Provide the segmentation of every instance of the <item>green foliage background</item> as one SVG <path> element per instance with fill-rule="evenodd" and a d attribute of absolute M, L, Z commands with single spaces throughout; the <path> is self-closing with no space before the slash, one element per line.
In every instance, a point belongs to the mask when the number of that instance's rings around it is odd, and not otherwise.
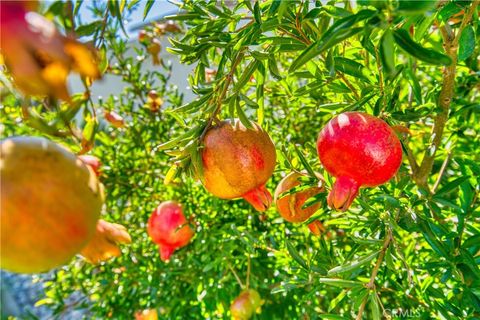
<path fill-rule="evenodd" d="M 273 0 L 258 2 L 218 3 L 214 1 L 185 1 L 178 15 L 169 17 L 181 25 L 184 33 L 172 36 L 170 52 L 177 54 L 183 63 L 195 63 L 195 73 L 188 76 L 197 100 L 185 102 L 169 81 L 167 64 L 152 70 L 141 67 L 148 54 L 145 48 L 137 52 L 141 59 L 126 56 L 129 43 L 119 36 L 121 22 L 139 3 L 135 2 L 100 2 L 91 5 L 98 22 L 82 26 L 76 7 L 82 3 L 55 2 L 42 10 L 53 16 L 60 29 L 70 29 L 69 16 L 78 22 L 72 25 L 100 49 L 105 73 L 120 76 L 127 84 L 121 94 L 95 102 L 79 94 L 75 98 L 77 115 L 64 116 L 71 107 L 53 101 L 22 97 L 2 78 L 8 89 L 2 89 L 2 135 L 43 135 L 68 146 L 74 151 L 80 150 L 80 141 L 67 132 L 72 126 L 83 131 L 83 138 L 95 144 L 90 153 L 100 158 L 104 165 L 101 178 L 108 195 L 102 218 L 126 225 L 134 242 L 124 247 L 122 256 L 95 267 L 79 259 L 43 278 L 47 295 L 38 302 L 47 305 L 60 315 L 70 308 L 85 308 L 86 317 L 130 319 L 137 310 L 156 308 L 163 319 L 229 318 L 229 304 L 242 291 L 238 280 L 258 290 L 265 302 L 256 319 L 347 319 L 358 316 L 376 320 L 399 309 L 413 313 L 417 319 L 480 317 L 480 215 L 479 204 L 480 149 L 479 36 L 478 1 L 358 1 L 354 8 L 350 2 L 290 1 Z M 200 134 L 213 118 L 239 117 L 242 122 L 258 121 L 276 142 L 277 168 L 267 187 L 271 192 L 282 177 L 293 170 L 323 173 L 328 189 L 332 181 L 321 167 L 314 147 L 319 130 L 337 113 L 354 110 L 366 112 L 410 130 L 410 134 L 401 133 L 405 159 L 397 175 L 388 184 L 372 189 L 363 189 L 349 211 L 342 213 L 327 209 L 324 194 L 316 199 L 324 204 L 311 220 L 321 219 L 331 234 L 316 237 L 309 233 L 306 224 L 293 225 L 282 220 L 273 205 L 264 215 L 256 212 L 242 200 L 226 201 L 211 196 L 194 177 L 202 167 L 199 161 Z M 175 253 L 171 262 L 164 264 L 146 232 L 146 220 L 161 201 L 172 199 L 183 203 L 186 215 L 195 219 L 196 234 L 191 244 Z M 444 68 L 453 61 L 456 65 L 456 80 L 448 106 L 439 102 L 445 83 Z M 114 110 L 126 119 L 126 128 L 116 129 L 102 119 L 102 110 Z M 158 114 L 145 107 L 150 89 L 158 91 L 166 102 Z M 442 47 L 445 37 L 458 40 L 458 60 Z M 443 113 L 448 117 L 438 145 L 431 134 Z M 425 181 L 419 176 L 423 158 L 430 156 L 434 159 Z M 64 301 L 73 291 L 83 292 L 83 298 L 67 306 Z M 205 68 L 217 70 L 214 81 L 205 81 Z M 303 186 L 318 183 L 312 176 Z M 146 1 L 146 14 L 153 2 Z"/>

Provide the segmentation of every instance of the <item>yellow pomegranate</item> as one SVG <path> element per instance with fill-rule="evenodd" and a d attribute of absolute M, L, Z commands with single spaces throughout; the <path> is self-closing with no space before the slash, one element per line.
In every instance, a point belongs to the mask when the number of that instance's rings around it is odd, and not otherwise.
<path fill-rule="evenodd" d="M 236 118 L 234 121 L 224 121 L 214 126 L 206 133 L 202 150 L 203 172 L 203 183 L 207 190 L 216 196 L 223 199 L 233 199 L 241 197 L 248 201 L 257 211 L 264 211 L 270 206 L 272 199 L 271 195 L 264 185 L 272 175 L 276 162 L 276 154 L 274 144 L 266 132 L 257 124 L 253 122 L 253 128 L 247 128 Z"/>
<path fill-rule="evenodd" d="M 70 151 L 44 138 L 32 137 L 13 137 L 1 141 L 0 150 L 1 198 L 1 267 L 9 271 L 27 273 L 43 272 L 66 263 L 87 244 L 94 234 L 103 201 L 103 192 L 94 172 Z"/>
<path fill-rule="evenodd" d="M 280 198 L 281 194 L 295 187 L 300 185 L 299 178 L 305 175 L 297 172 L 292 172 L 282 179 L 276 189 L 275 194 L 275 201 L 277 209 L 283 218 L 287 221 L 295 223 L 305 221 L 317 211 L 321 204 L 317 203 L 304 209 L 301 208 L 307 200 L 319 193 L 324 191 L 323 186 L 309 188 Z"/>

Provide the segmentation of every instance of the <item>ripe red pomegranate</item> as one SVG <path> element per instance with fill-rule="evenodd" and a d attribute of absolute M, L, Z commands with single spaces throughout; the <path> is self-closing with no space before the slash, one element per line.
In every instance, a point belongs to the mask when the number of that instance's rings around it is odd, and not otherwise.
<path fill-rule="evenodd" d="M 248 289 L 241 292 L 239 296 L 234 300 L 230 307 L 230 309 L 233 319 L 238 320 L 247 320 L 251 318 L 255 312 L 259 312 L 262 303 L 261 298 L 259 294 L 256 290 Z"/>
<path fill-rule="evenodd" d="M 280 198 L 281 194 L 301 184 L 299 180 L 304 174 L 296 172 L 292 172 L 282 179 L 276 189 L 275 194 L 275 201 L 277 209 L 282 217 L 287 221 L 295 223 L 298 222 L 304 222 L 317 211 L 321 204 L 317 203 L 304 209 L 301 208 L 307 200 L 324 190 L 323 186 L 309 188 Z"/>
<path fill-rule="evenodd" d="M 386 182 L 394 176 L 400 166 L 402 158 L 402 151 L 400 142 L 395 133 L 384 121 L 373 116 L 359 112 L 345 112 L 330 120 L 320 133 L 317 142 L 317 148 L 320 160 L 326 170 L 337 179 L 327 199 L 329 207 L 343 211 L 347 210 L 358 193 L 360 187 L 372 187 L 380 185 Z"/>
<path fill-rule="evenodd" d="M 152 240 L 159 245 L 159 250 L 162 261 L 167 261 L 176 249 L 186 246 L 190 241 L 194 234 L 183 214 L 181 205 L 173 201 L 167 201 L 161 203 L 153 212 L 148 221 L 147 231 Z"/>
<path fill-rule="evenodd" d="M 81 155 L 80 154 L 79 159 L 87 165 L 91 167 L 95 173 L 97 177 L 100 176 L 101 161 L 96 157 L 91 155 Z"/>
<path fill-rule="evenodd" d="M 210 129 L 205 136 L 202 152 L 203 170 L 203 183 L 207 190 L 216 196 L 223 199 L 233 199 L 241 197 L 248 201 L 257 211 L 264 211 L 270 206 L 272 199 L 271 195 L 264 185 L 272 175 L 276 162 L 276 156 L 274 144 L 266 132 L 257 124 L 253 123 L 253 128 L 247 128 L 236 118 L 234 121 L 224 121 Z"/>

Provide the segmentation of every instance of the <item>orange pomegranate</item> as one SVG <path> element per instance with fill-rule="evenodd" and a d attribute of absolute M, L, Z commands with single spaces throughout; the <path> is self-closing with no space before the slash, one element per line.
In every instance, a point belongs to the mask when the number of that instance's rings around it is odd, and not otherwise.
<path fill-rule="evenodd" d="M 299 179 L 306 174 L 296 172 L 292 172 L 282 179 L 276 189 L 275 194 L 275 202 L 280 215 L 287 221 L 296 223 L 305 221 L 317 211 L 321 204 L 317 203 L 304 209 L 301 208 L 308 199 L 324 191 L 323 185 L 317 187 L 313 187 L 280 197 L 281 194 L 301 184 Z"/>
<path fill-rule="evenodd" d="M 66 263 L 86 245 L 95 233 L 96 225 L 103 202 L 103 193 L 93 170 L 68 150 L 44 138 L 32 137 L 15 137 L 3 140 L 0 147 L 1 203 L 1 267 L 12 272 L 33 273 L 46 271 Z"/>
<path fill-rule="evenodd" d="M 160 256 L 163 262 L 169 260 L 174 251 L 187 245 L 194 234 L 194 232 L 190 227 L 183 213 L 181 205 L 173 201 L 165 201 L 158 206 L 153 212 L 148 221 L 147 230 L 150 237 L 159 247 Z"/>
<path fill-rule="evenodd" d="M 203 173 L 203 182 L 206 189 L 214 195 L 223 199 L 233 199 L 241 197 L 248 201 L 257 211 L 265 211 L 270 206 L 272 199 L 271 195 L 264 185 L 272 175 L 276 162 L 276 156 L 274 144 L 266 132 L 257 123 L 252 123 L 253 128 L 247 128 L 236 118 L 234 121 L 224 121 L 212 127 L 206 134 L 204 140 L 204 147 L 202 151 Z"/>

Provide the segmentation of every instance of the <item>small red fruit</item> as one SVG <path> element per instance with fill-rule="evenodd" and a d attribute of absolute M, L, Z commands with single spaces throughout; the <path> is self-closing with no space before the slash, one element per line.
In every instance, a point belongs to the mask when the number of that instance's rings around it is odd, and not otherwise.
<path fill-rule="evenodd" d="M 276 189 L 275 194 L 275 202 L 280 215 L 287 221 L 296 223 L 297 222 L 304 222 L 317 211 L 321 204 L 317 203 L 304 209 L 301 208 L 307 200 L 315 195 L 324 191 L 323 186 L 310 188 L 291 194 L 289 194 L 281 198 L 280 197 L 281 194 L 301 184 L 300 180 L 298 179 L 305 175 L 297 172 L 292 172 L 282 179 Z"/>
<path fill-rule="evenodd" d="M 330 120 L 320 133 L 317 142 L 317 148 L 320 160 L 327 172 L 337 178 L 327 199 L 328 205 L 335 209 L 343 211 L 347 210 L 358 193 L 360 187 L 374 187 L 385 183 L 395 175 L 402 161 L 402 151 L 400 142 L 395 133 L 384 121 L 373 116 L 359 112 L 345 112 Z"/>
<path fill-rule="evenodd" d="M 82 162 L 91 167 L 95 173 L 97 177 L 100 176 L 100 169 L 102 164 L 100 160 L 96 157 L 91 155 L 80 155 L 79 158 Z"/>
<path fill-rule="evenodd" d="M 234 121 L 224 121 L 210 129 L 206 134 L 202 151 L 203 171 L 203 182 L 206 189 L 217 197 L 224 199 L 233 199 L 241 197 L 248 201 L 257 211 L 265 211 L 270 206 L 272 199 L 271 195 L 264 185 L 272 175 L 276 162 L 276 156 L 274 144 L 266 132 L 256 123 L 252 123 L 253 128 L 247 128 L 236 118 Z"/>
<path fill-rule="evenodd" d="M 257 291 L 252 289 L 248 289 L 241 292 L 239 296 L 234 300 L 230 307 L 230 309 L 233 319 L 238 320 L 247 320 L 251 318 L 255 312 L 259 311 L 262 303 L 260 295 Z"/>
<path fill-rule="evenodd" d="M 190 227 L 182 211 L 182 206 L 173 201 L 167 201 L 160 204 L 153 212 L 148 221 L 147 231 L 152 240 L 159 245 L 159 250 L 162 261 L 167 261 L 176 249 L 186 246 L 190 241 L 194 234 L 194 232 Z"/>

